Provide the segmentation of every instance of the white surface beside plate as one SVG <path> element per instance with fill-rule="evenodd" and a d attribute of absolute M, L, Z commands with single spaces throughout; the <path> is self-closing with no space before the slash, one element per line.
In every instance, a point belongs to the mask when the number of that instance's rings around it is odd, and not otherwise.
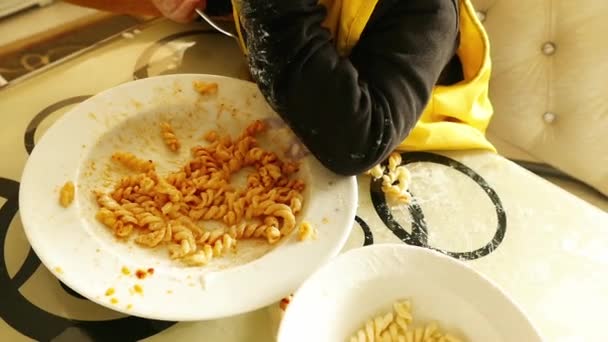
<path fill-rule="evenodd" d="M 107 229 L 95 220 L 96 205 L 90 191 L 101 186 L 108 187 L 107 176 L 115 172 L 108 157 L 117 150 L 125 150 L 156 161 L 161 174 L 174 169 L 188 158 L 190 146 L 203 143 L 200 136 L 210 129 L 235 135 L 255 119 L 267 120 L 270 128 L 259 140 L 261 146 L 279 153 L 301 149 L 292 133 L 266 103 L 254 84 L 229 78 L 204 75 L 174 75 L 149 78 L 127 83 L 103 92 L 77 106 L 55 123 L 44 135 L 29 158 L 23 174 L 20 192 L 20 209 L 26 235 L 34 250 L 45 265 L 64 283 L 87 298 L 112 309 L 133 315 L 156 319 L 180 321 L 213 319 L 251 311 L 275 302 L 292 291 L 313 271 L 340 251 L 352 227 L 357 201 L 356 179 L 338 176 L 323 167 L 311 156 L 302 155 L 300 177 L 307 182 L 304 208 L 299 217 L 312 223 L 318 230 L 318 239 L 299 243 L 293 235 L 272 248 L 239 244 L 237 255 L 203 267 L 186 268 L 169 260 L 166 251 L 153 251 L 131 244 L 118 242 Z M 178 156 L 174 156 L 164 147 L 158 127 L 160 119 L 170 120 L 184 147 Z M 76 198 L 66 210 L 58 205 L 58 191 L 67 180 L 76 184 Z M 202 96 L 192 88 L 195 80 L 219 83 L 219 90 L 216 96 Z M 132 270 L 154 268 L 154 275 L 142 280 L 120 273 L 124 266 Z M 136 284 L 143 288 L 143 294 L 133 290 Z M 111 296 L 104 295 L 109 287 L 116 292 Z"/>
<path fill-rule="evenodd" d="M 313 274 L 297 291 L 287 309 L 279 330 L 278 342 L 317 341 L 346 341 L 370 319 L 392 310 L 394 301 L 407 299 L 411 300 L 415 326 L 437 320 L 443 331 L 452 332 L 470 342 L 537 342 L 542 341 L 535 329 L 517 306 L 499 289 L 484 277 L 463 263 L 439 253 L 424 248 L 393 244 L 382 244 L 351 250 L 339 256 Z"/>

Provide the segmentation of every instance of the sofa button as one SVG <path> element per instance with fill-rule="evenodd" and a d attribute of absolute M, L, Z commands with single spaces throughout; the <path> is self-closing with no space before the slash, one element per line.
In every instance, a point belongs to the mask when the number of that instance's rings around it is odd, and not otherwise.
<path fill-rule="evenodd" d="M 543 115 L 543 121 L 548 124 L 549 124 L 553 123 L 556 119 L 557 118 L 555 113 L 551 112 L 545 112 Z"/>
<path fill-rule="evenodd" d="M 551 42 L 547 42 L 543 44 L 541 50 L 544 55 L 549 56 L 553 55 L 555 53 L 556 49 L 556 47 L 555 43 Z"/>

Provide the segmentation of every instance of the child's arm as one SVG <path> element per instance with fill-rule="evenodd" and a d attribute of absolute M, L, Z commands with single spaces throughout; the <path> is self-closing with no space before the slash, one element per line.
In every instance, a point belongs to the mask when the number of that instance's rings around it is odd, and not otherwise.
<path fill-rule="evenodd" d="M 411 131 L 428 101 L 432 90 L 442 70 L 454 54 L 458 44 L 458 17 L 456 0 L 380 0 L 359 42 L 347 58 L 339 57 L 329 33 L 320 26 L 325 17 L 325 9 L 317 4 L 317 0 L 240 0 L 242 18 L 247 37 L 247 46 L 251 71 L 262 92 L 274 108 L 287 122 L 313 154 L 327 167 L 337 173 L 348 175 L 361 173 L 383 160 Z"/>

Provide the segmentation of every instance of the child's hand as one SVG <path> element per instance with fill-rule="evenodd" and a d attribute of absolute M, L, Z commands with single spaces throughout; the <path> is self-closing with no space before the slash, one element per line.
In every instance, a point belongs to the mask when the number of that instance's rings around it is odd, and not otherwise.
<path fill-rule="evenodd" d="M 151 0 L 154 4 L 163 15 L 164 16 L 176 22 L 183 23 L 187 23 L 193 20 L 196 16 L 195 9 L 199 9 L 203 10 L 206 6 L 206 0 Z"/>

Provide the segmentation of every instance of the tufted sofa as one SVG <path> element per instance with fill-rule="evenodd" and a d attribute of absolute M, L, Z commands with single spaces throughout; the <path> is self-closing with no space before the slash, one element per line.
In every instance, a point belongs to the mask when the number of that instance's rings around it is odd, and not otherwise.
<path fill-rule="evenodd" d="M 608 211 L 608 107 L 608 1 L 601 0 L 472 0 L 479 18 L 487 30 L 490 38 L 493 63 L 493 75 L 490 91 L 495 113 L 487 134 L 501 154 L 542 175 L 595 205 Z M 568 176 L 585 184 L 586 186 L 567 180 Z"/>

